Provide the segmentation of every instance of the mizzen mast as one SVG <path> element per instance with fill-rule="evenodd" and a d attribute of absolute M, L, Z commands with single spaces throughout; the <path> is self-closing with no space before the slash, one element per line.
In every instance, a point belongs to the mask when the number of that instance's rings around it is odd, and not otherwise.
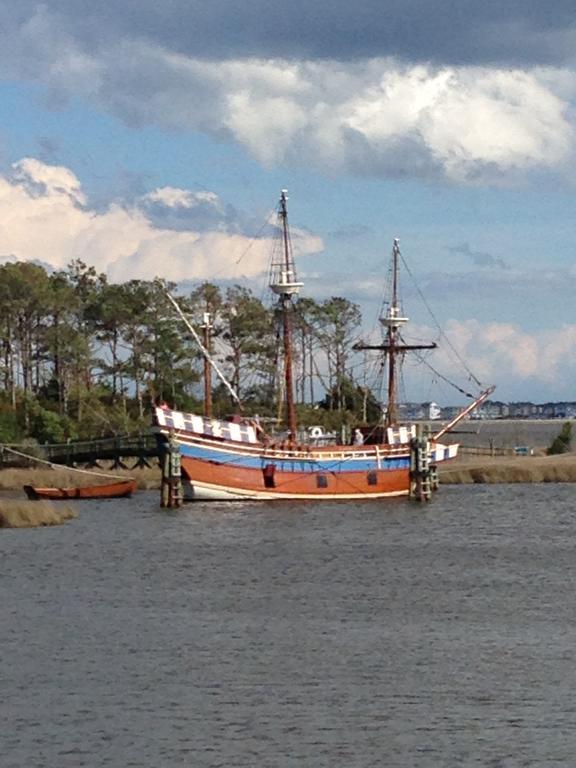
<path fill-rule="evenodd" d="M 205 311 L 203 317 L 203 324 L 200 326 L 203 331 L 203 343 L 208 354 L 204 356 L 204 416 L 208 418 L 212 418 L 212 393 L 211 370 L 210 358 L 211 354 L 211 331 L 213 327 L 211 323 L 211 315 L 209 311 Z"/>
<path fill-rule="evenodd" d="M 294 398 L 293 373 L 292 316 L 294 307 L 293 298 L 298 295 L 303 283 L 297 281 L 288 224 L 287 209 L 287 190 L 282 190 L 279 205 L 278 214 L 282 237 L 282 251 L 277 263 L 272 265 L 270 288 L 279 298 L 279 305 L 281 312 L 283 332 L 284 371 L 285 387 L 285 400 L 287 416 L 287 425 L 292 437 L 296 437 L 297 424 Z"/>
<path fill-rule="evenodd" d="M 412 351 L 437 348 L 436 343 L 413 345 L 403 343 L 400 331 L 408 322 L 409 318 L 402 315 L 399 298 L 398 285 L 399 263 L 400 254 L 399 241 L 395 238 L 392 253 L 392 294 L 390 303 L 384 316 L 379 319 L 386 330 L 385 339 L 383 343 L 379 345 L 356 344 L 354 348 L 358 350 L 378 350 L 385 353 L 388 363 L 388 373 L 387 394 L 388 402 L 385 420 L 385 426 L 390 427 L 396 424 L 398 419 L 397 412 L 397 357 L 407 351 Z"/>

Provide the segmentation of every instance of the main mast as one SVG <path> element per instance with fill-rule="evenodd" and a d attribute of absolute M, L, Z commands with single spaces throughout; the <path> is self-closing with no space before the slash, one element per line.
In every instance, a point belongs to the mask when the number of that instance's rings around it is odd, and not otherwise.
<path fill-rule="evenodd" d="M 390 426 L 397 422 L 397 396 L 396 373 L 396 358 L 398 342 L 399 329 L 408 322 L 408 318 L 400 316 L 400 309 L 398 299 L 398 278 L 399 244 L 396 238 L 393 245 L 392 286 L 392 299 L 385 317 L 380 318 L 380 322 L 387 328 L 388 356 L 389 365 L 388 374 L 388 404 L 386 426 Z"/>
<path fill-rule="evenodd" d="M 415 345 L 410 345 L 403 343 L 400 332 L 401 328 L 406 325 L 409 319 L 401 314 L 401 310 L 398 292 L 398 280 L 400 252 L 398 239 L 394 239 L 392 255 L 392 293 L 391 300 L 385 315 L 379 319 L 386 330 L 384 343 L 379 345 L 371 345 L 357 344 L 354 348 L 358 350 L 379 350 L 385 353 L 388 363 L 388 371 L 387 394 L 388 402 L 386 415 L 384 423 L 387 428 L 393 426 L 398 422 L 397 383 L 397 361 L 398 355 L 410 351 L 437 348 L 435 343 Z"/>
<path fill-rule="evenodd" d="M 282 190 L 280 199 L 278 212 L 282 235 L 282 252 L 278 264 L 274 265 L 270 286 L 273 292 L 279 296 L 279 304 L 282 318 L 285 390 L 285 400 L 287 416 L 287 425 L 293 439 L 296 437 L 297 425 L 293 385 L 292 317 L 293 309 L 293 297 L 297 295 L 303 283 L 297 282 L 287 218 L 287 190 Z"/>

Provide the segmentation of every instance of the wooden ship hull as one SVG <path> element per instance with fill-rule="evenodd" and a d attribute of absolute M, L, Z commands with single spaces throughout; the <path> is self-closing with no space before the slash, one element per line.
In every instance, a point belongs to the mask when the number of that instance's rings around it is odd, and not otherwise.
<path fill-rule="evenodd" d="M 326 454 L 274 451 L 265 451 L 250 456 L 231 447 L 216 448 L 180 442 L 182 470 L 191 487 L 193 499 L 310 499 L 321 498 L 326 500 L 377 498 L 408 495 L 410 487 L 410 455 L 404 451 L 388 456 L 370 450 L 357 456 L 340 450 Z"/>
<path fill-rule="evenodd" d="M 94 499 L 104 499 L 129 497 L 136 489 L 136 481 L 132 479 L 124 481 L 83 487 L 68 487 L 64 488 L 50 487 L 37 487 L 28 485 L 23 486 L 23 489 L 29 499 L 36 500 L 42 499 L 51 500 Z"/>

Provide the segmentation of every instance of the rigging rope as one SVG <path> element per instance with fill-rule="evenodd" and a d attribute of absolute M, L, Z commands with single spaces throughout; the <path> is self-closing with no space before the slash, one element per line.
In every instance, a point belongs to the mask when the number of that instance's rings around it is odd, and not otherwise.
<path fill-rule="evenodd" d="M 197 332 L 180 307 L 172 295 L 166 289 L 165 294 L 184 323 L 192 335 L 202 354 L 209 363 L 220 379 L 226 387 L 234 401 L 237 403 L 240 409 L 242 408 L 239 398 L 234 389 L 220 370 L 218 366 L 203 344 Z"/>
<path fill-rule="evenodd" d="M 466 391 L 435 369 L 424 357 L 416 352 L 415 356 L 422 364 L 426 366 L 437 376 L 452 387 L 458 391 L 471 399 L 475 399 L 475 395 L 472 394 Z M 479 381 L 473 377 L 476 382 L 481 386 Z"/>
<path fill-rule="evenodd" d="M 270 225 L 270 215 L 268 217 L 257 233 L 250 239 L 248 245 L 238 258 L 232 263 L 235 265 L 239 265 L 258 240 L 262 234 L 265 229 Z M 223 267 L 222 269 L 212 274 L 212 280 L 216 279 L 229 269 L 228 267 Z"/>
<path fill-rule="evenodd" d="M 415 278 L 402 254 L 400 253 L 403 265 L 412 280 L 418 294 L 421 300 L 428 311 L 435 325 L 440 336 L 444 340 L 464 369 L 479 387 L 482 387 L 482 384 L 476 376 L 474 375 L 461 356 L 450 341 L 442 329 L 435 315 L 415 279 Z M 458 387 L 446 379 L 446 381 L 454 386 L 458 389 Z"/>

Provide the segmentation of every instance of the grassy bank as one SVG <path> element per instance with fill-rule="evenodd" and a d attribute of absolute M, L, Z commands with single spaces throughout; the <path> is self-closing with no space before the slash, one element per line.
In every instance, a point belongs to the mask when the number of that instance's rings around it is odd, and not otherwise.
<path fill-rule="evenodd" d="M 463 457 L 439 467 L 439 475 L 441 484 L 498 483 L 576 482 L 576 454 L 569 453 L 555 456 L 532 456 L 499 458 L 495 457 Z"/>
<path fill-rule="evenodd" d="M 77 512 L 67 505 L 57 505 L 42 501 L 26 501 L 7 499 L 0 499 L 0 528 L 23 528 L 58 525 L 77 516 Z"/>

